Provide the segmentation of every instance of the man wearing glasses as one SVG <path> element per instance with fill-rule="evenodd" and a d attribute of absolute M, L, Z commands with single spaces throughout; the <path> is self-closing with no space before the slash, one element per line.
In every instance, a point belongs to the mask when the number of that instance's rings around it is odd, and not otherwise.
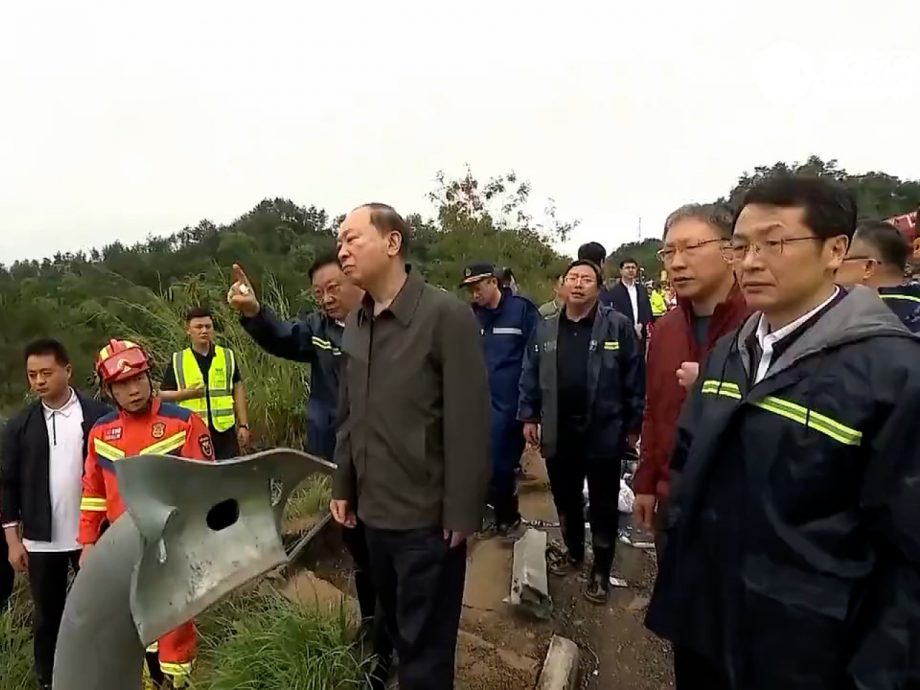
<path fill-rule="evenodd" d="M 647 530 L 655 530 L 656 549 L 660 557 L 663 546 L 667 502 L 669 491 L 669 462 L 673 450 L 678 421 L 688 386 L 694 379 L 700 365 L 719 339 L 739 327 L 749 312 L 736 282 L 731 263 L 724 261 L 722 251 L 732 237 L 732 214 L 726 207 L 713 204 L 688 204 L 674 211 L 666 220 L 662 248 L 658 253 L 678 296 L 678 307 L 657 320 L 647 354 L 646 401 L 639 466 L 634 479 L 637 521 Z"/>
<path fill-rule="evenodd" d="M 749 190 L 734 221 L 734 234 L 724 254 L 732 262 L 748 305 L 757 310 L 734 335 L 721 339 L 705 362 L 681 419 L 671 469 L 678 476 L 671 490 L 667 528 L 668 537 L 647 619 L 650 629 L 674 643 L 676 687 L 715 690 L 818 690 L 907 688 L 920 683 L 920 541 L 916 535 L 920 519 L 920 441 L 915 430 L 920 401 L 920 344 L 871 290 L 858 286 L 848 292 L 834 284 L 856 226 L 856 202 L 846 189 L 824 178 L 776 175 Z"/>
<path fill-rule="evenodd" d="M 837 275 L 838 282 L 843 285 L 861 284 L 876 289 L 882 299 L 912 332 L 920 332 L 920 285 L 909 284 L 905 277 L 911 247 L 898 229 L 889 222 L 875 220 L 861 223 L 858 227 L 848 253 Z"/>

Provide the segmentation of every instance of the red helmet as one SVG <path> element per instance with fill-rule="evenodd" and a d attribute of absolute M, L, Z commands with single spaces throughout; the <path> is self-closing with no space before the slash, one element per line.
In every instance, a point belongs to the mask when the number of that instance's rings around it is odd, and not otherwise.
<path fill-rule="evenodd" d="M 103 383 L 111 383 L 125 380 L 150 370 L 150 361 L 148 356 L 141 346 L 131 341 L 125 340 L 112 339 L 98 354 L 96 360 L 96 371 Z"/>

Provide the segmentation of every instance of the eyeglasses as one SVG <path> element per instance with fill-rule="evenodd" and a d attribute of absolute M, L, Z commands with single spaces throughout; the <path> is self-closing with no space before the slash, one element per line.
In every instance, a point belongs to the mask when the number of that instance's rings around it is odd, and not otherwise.
<path fill-rule="evenodd" d="M 823 238 L 809 236 L 807 237 L 797 237 L 774 240 L 765 240 L 759 243 L 743 243 L 733 242 L 729 245 L 722 248 L 722 255 L 724 260 L 729 263 L 742 262 L 750 250 L 755 255 L 767 259 L 775 258 L 783 254 L 786 245 L 797 242 L 812 241 L 824 242 Z"/>
<path fill-rule="evenodd" d="M 702 247 L 714 243 L 725 243 L 724 239 L 718 238 L 690 244 L 678 245 L 671 247 L 666 247 L 656 252 L 657 256 L 664 264 L 671 264 L 679 251 L 689 257 L 696 255 Z"/>

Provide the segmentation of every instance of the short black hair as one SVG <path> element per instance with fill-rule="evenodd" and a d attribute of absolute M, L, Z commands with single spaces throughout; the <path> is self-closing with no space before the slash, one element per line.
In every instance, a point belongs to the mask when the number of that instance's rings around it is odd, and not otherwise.
<path fill-rule="evenodd" d="M 573 268 L 579 266 L 587 266 L 593 269 L 596 275 L 599 288 L 603 288 L 603 273 L 601 268 L 595 263 L 587 259 L 577 259 L 570 263 L 562 275 L 563 280 Z"/>
<path fill-rule="evenodd" d="M 401 237 L 400 255 L 407 256 L 411 231 L 410 227 L 403 217 L 390 205 L 377 202 L 365 203 L 361 208 L 367 208 L 370 213 L 370 222 L 381 233 L 397 232 Z"/>
<path fill-rule="evenodd" d="M 186 314 L 186 323 L 188 323 L 192 320 L 198 318 L 211 318 L 213 321 L 213 313 L 209 307 L 202 305 L 198 305 L 190 308 Z"/>
<path fill-rule="evenodd" d="M 619 266 L 622 269 L 626 264 L 630 263 L 635 264 L 639 268 L 639 262 L 635 259 L 631 257 L 626 257 L 620 261 Z"/>
<path fill-rule="evenodd" d="M 37 356 L 52 355 L 57 363 L 63 366 L 71 364 L 69 355 L 64 345 L 58 340 L 51 338 L 39 338 L 28 343 L 24 350 L 24 359 L 26 362 L 30 356 Z"/>
<path fill-rule="evenodd" d="M 869 220 L 862 222 L 857 226 L 854 237 L 870 245 L 877 251 L 882 262 L 894 266 L 903 272 L 906 268 L 912 249 L 903 234 L 891 223 L 879 220 Z"/>
<path fill-rule="evenodd" d="M 312 263 L 308 270 L 308 279 L 312 282 L 315 273 L 322 268 L 329 265 L 334 265 L 339 266 L 339 262 L 337 254 L 335 250 L 328 250 L 319 254 Z"/>
<path fill-rule="evenodd" d="M 579 247 L 577 253 L 577 260 L 586 260 L 591 262 L 597 266 L 603 266 L 607 259 L 607 255 L 605 247 L 597 242 L 588 242 Z"/>
<path fill-rule="evenodd" d="M 805 223 L 819 239 L 828 239 L 843 235 L 852 240 L 857 224 L 857 205 L 854 195 L 840 183 L 824 177 L 790 174 L 777 174 L 769 176 L 747 191 L 733 221 L 733 232 L 741 213 L 745 207 L 752 204 L 785 208 L 799 207 L 803 209 Z"/>

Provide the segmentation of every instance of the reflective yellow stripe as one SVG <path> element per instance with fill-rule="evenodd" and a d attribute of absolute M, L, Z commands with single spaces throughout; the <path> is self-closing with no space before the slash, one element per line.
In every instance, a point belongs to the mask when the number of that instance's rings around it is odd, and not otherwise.
<path fill-rule="evenodd" d="M 163 673 L 172 676 L 188 676 L 191 672 L 192 666 L 191 662 L 185 663 L 173 663 L 160 661 L 160 668 Z"/>
<path fill-rule="evenodd" d="M 619 341 L 603 341 L 603 350 L 619 350 Z"/>
<path fill-rule="evenodd" d="M 157 653 L 158 651 L 158 641 L 154 641 L 153 643 L 146 648 L 146 652 L 149 653 Z"/>
<path fill-rule="evenodd" d="M 184 430 L 180 432 L 142 449 L 139 453 L 141 455 L 149 454 L 150 455 L 164 455 L 183 446 L 186 442 L 188 433 Z"/>
<path fill-rule="evenodd" d="M 109 460 L 114 461 L 122 459 L 125 457 L 125 452 L 104 442 L 100 439 L 94 437 L 93 442 L 94 451 L 100 456 Z"/>
<path fill-rule="evenodd" d="M 886 300 L 904 300 L 916 302 L 920 303 L 920 298 L 913 296 L 909 295 L 897 294 L 880 294 L 881 299 Z"/>
<path fill-rule="evenodd" d="M 754 403 L 756 406 L 824 434 L 845 445 L 857 446 L 861 444 L 862 432 L 842 424 L 822 414 L 787 400 L 773 396 L 768 396 L 762 400 Z"/>
<path fill-rule="evenodd" d="M 94 512 L 106 512 L 106 498 L 82 497 L 81 499 L 80 510 Z"/>
<path fill-rule="evenodd" d="M 332 350 L 333 346 L 331 342 L 327 340 L 322 339 L 316 336 L 312 336 L 311 340 L 313 345 L 322 349 L 328 350 Z"/>
<path fill-rule="evenodd" d="M 740 400 L 742 396 L 740 389 L 737 384 L 728 381 L 706 380 L 702 386 L 702 394 L 719 395 Z"/>

